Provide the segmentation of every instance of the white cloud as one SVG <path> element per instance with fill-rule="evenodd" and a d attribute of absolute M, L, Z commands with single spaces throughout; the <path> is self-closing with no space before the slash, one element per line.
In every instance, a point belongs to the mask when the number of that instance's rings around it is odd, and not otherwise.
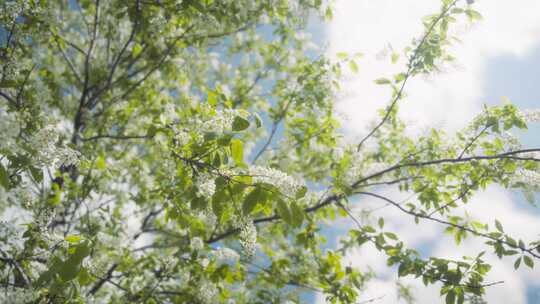
<path fill-rule="evenodd" d="M 479 1 L 476 7 L 484 16 L 484 20 L 472 26 L 461 23 L 456 25 L 458 34 L 463 43 L 452 46 L 452 52 L 458 59 L 457 63 L 442 74 L 430 76 L 428 80 L 419 78 L 414 79 L 407 88 L 408 97 L 403 101 L 402 110 L 403 117 L 421 127 L 429 125 L 442 125 L 450 130 L 455 130 L 465 125 L 480 109 L 482 102 L 483 73 L 485 65 L 490 58 L 502 54 L 523 55 L 540 41 L 540 20 L 537 13 L 540 9 L 540 2 L 533 0 L 516 1 Z M 438 1 L 345 0 L 337 2 L 334 22 L 329 25 L 327 30 L 330 41 L 330 54 L 343 51 L 351 53 L 360 52 L 366 55 L 360 62 L 360 75 L 350 75 L 344 85 L 344 98 L 339 102 L 339 107 L 349 118 L 344 127 L 353 135 L 365 132 L 367 123 L 375 117 L 376 110 L 383 107 L 389 100 L 388 90 L 373 83 L 374 79 L 403 71 L 403 64 L 392 65 L 388 60 L 376 60 L 377 54 L 390 43 L 398 53 L 410 43 L 411 39 L 422 34 L 421 17 L 438 11 L 439 6 Z"/>
<path fill-rule="evenodd" d="M 462 43 L 452 47 L 452 52 L 457 58 L 457 63 L 442 73 L 425 78 L 414 78 L 406 90 L 408 95 L 401 105 L 401 113 L 405 120 L 413 123 L 413 134 L 426 126 L 439 126 L 448 131 L 454 131 L 464 126 L 482 107 L 484 95 L 485 69 L 491 58 L 503 55 L 523 57 L 540 43 L 540 0 L 495 1 L 479 0 L 475 6 L 485 19 L 474 26 L 458 25 L 457 31 Z M 369 122 L 375 118 L 376 110 L 385 106 L 389 100 L 389 93 L 385 88 L 374 84 L 373 79 L 394 74 L 403 70 L 403 62 L 393 65 L 388 60 L 376 60 L 377 54 L 390 43 L 395 51 L 400 52 L 414 37 L 418 37 L 422 32 L 421 17 L 439 10 L 439 1 L 337 0 L 335 18 L 327 29 L 330 41 L 330 53 L 343 52 L 362 52 L 365 56 L 359 62 L 359 75 L 348 75 L 343 84 L 344 95 L 337 106 L 349 119 L 344 122 L 345 131 L 353 138 L 366 132 Z M 509 233 L 527 240 L 537 239 L 540 223 L 538 215 L 528 213 L 515 202 L 506 190 L 491 186 L 487 191 L 479 193 L 473 200 L 459 210 L 493 226 L 493 219 L 498 218 Z M 408 246 L 413 247 L 430 243 L 434 256 L 459 257 L 463 255 L 474 255 L 486 248 L 478 238 L 469 238 L 457 248 L 450 237 L 441 235 L 442 226 L 423 222 L 421 226 L 416 226 L 411 218 L 391 206 L 377 211 L 376 216 L 385 216 L 388 229 L 398 232 Z M 487 289 L 486 300 L 490 303 L 526 303 L 526 289 L 529 284 L 540 285 L 540 273 L 523 267 L 517 272 L 513 270 L 513 259 L 500 260 L 488 252 L 485 257 L 493 266 L 488 281 L 505 280 L 504 284 Z M 395 281 L 397 277 L 395 270 L 388 269 L 385 258 L 367 245 L 349 254 L 347 261 L 362 269 L 372 268 L 379 276 L 369 284 L 362 300 L 386 295 L 375 303 L 396 303 Z M 413 286 L 419 303 L 442 303 L 436 287 L 426 288 L 418 280 L 405 280 Z M 385 203 L 364 197 L 356 200 L 354 204 L 363 208 L 381 206 Z M 397 200 L 407 196 L 394 190 L 384 193 Z"/>

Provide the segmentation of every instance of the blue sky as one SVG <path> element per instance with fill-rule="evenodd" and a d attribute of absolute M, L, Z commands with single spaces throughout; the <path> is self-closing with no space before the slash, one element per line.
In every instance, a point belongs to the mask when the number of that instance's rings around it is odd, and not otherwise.
<path fill-rule="evenodd" d="M 450 49 L 457 58 L 455 63 L 445 66 L 442 73 L 414 79 L 407 90 L 408 96 L 401 105 L 402 117 L 410 125 L 409 132 L 414 136 L 433 126 L 441 128 L 450 134 L 464 127 L 481 109 L 483 104 L 501 104 L 501 97 L 506 97 L 522 109 L 540 108 L 540 0 L 495 1 L 478 0 L 475 6 L 484 16 L 484 20 L 474 25 L 461 21 L 454 27 L 454 33 L 463 41 Z M 400 52 L 413 38 L 421 34 L 421 17 L 438 11 L 440 2 L 436 0 L 419 1 L 409 0 L 337 0 L 334 20 L 322 29 L 318 27 L 311 33 L 317 36 L 324 36 L 328 42 L 330 55 L 343 51 L 351 53 L 360 52 L 365 55 L 359 63 L 359 75 L 346 75 L 343 81 L 343 91 L 338 101 L 346 134 L 353 141 L 366 132 L 368 123 L 375 117 L 375 111 L 389 100 L 387 91 L 373 84 L 374 79 L 403 71 L 404 59 L 393 65 L 386 54 L 391 49 Z M 528 240 L 538 239 L 540 230 L 540 208 L 530 206 L 519 193 L 514 193 L 498 187 L 491 187 L 479 194 L 468 204 L 457 211 L 492 224 L 494 218 L 499 219 L 510 233 Z M 387 226 L 392 230 L 399 232 L 409 246 L 422 248 L 423 252 L 450 258 L 476 254 L 485 248 L 478 239 L 468 239 L 457 249 L 449 237 L 441 235 L 441 227 L 428 224 L 419 229 L 412 220 L 386 207 L 375 215 L 387 217 Z M 540 304 L 540 271 L 523 268 L 517 272 L 513 270 L 513 259 L 500 260 L 488 255 L 493 265 L 488 281 L 505 280 L 504 284 L 487 290 L 486 299 L 489 303 Z M 363 299 L 385 296 L 375 303 L 397 303 L 395 288 L 396 274 L 385 266 L 385 259 L 372 248 L 361 248 L 347 257 L 349 263 L 362 269 L 372 268 L 380 275 L 369 284 Z M 414 280 L 402 281 L 411 285 L 419 303 L 443 303 L 436 288 L 427 288 Z M 516 133 L 527 147 L 540 147 L 540 125 L 535 125 L 526 132 Z M 354 199 L 355 211 L 381 206 L 378 201 Z M 327 233 L 333 236 L 342 233 L 349 224 L 344 220 Z M 385 193 L 398 200 L 408 195 L 389 189 Z"/>

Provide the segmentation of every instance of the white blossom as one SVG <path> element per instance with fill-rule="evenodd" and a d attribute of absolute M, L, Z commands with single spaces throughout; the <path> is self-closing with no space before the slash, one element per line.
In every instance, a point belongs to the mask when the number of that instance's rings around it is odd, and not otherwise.
<path fill-rule="evenodd" d="M 518 150 L 522 148 L 522 146 L 517 137 L 510 133 L 511 132 L 503 132 L 501 135 L 501 136 L 509 151 L 513 151 Z"/>
<path fill-rule="evenodd" d="M 521 114 L 524 120 L 528 123 L 536 123 L 540 122 L 540 109 L 531 109 L 529 110 L 525 110 L 521 111 Z"/>
<path fill-rule="evenodd" d="M 254 166 L 249 168 L 249 173 L 247 173 L 253 177 L 253 183 L 267 183 L 273 185 L 279 189 L 282 194 L 290 196 L 294 196 L 300 189 L 304 184 L 285 173 L 276 169 L 259 166 Z"/>
<path fill-rule="evenodd" d="M 199 285 L 198 291 L 196 296 L 201 303 L 215 303 L 215 298 L 218 294 L 218 290 L 214 284 L 210 282 L 206 281 L 202 281 Z"/>
<path fill-rule="evenodd" d="M 178 131 L 175 135 L 176 144 L 181 147 L 186 145 L 190 142 L 191 138 L 191 137 L 188 132 L 181 130 L 182 131 Z"/>
<path fill-rule="evenodd" d="M 518 169 L 520 170 L 517 170 L 513 178 L 513 182 L 516 183 L 523 183 L 529 186 L 536 188 L 540 188 L 540 173 L 537 172 L 532 170 L 522 169 Z"/>
<path fill-rule="evenodd" d="M 38 299 L 38 293 L 31 289 L 21 288 L 12 288 L 7 288 L 3 289 L 0 293 L 0 303 L 7 303 L 5 304 L 11 303 L 15 304 L 22 303 L 30 303 Z"/>
<path fill-rule="evenodd" d="M 255 226 L 252 220 L 248 217 L 244 217 L 238 221 L 238 228 L 240 229 L 239 238 L 240 245 L 242 246 L 244 253 L 248 259 L 252 258 L 256 254 L 257 235 L 257 231 Z"/>
<path fill-rule="evenodd" d="M 209 259 L 205 258 L 201 258 L 199 261 L 199 264 L 204 268 L 206 268 L 209 264 L 210 260 L 209 262 Z"/>
<path fill-rule="evenodd" d="M 31 146 L 37 151 L 37 159 L 46 165 L 54 166 L 67 165 L 65 166 L 76 165 L 79 163 L 80 153 L 66 146 L 56 146 L 59 139 L 59 133 L 55 125 L 49 124 L 33 135 L 30 141 Z"/>
<path fill-rule="evenodd" d="M 2 139 L 0 142 L 0 148 L 12 149 L 16 148 L 16 139 L 19 134 L 20 130 L 20 124 L 15 114 L 7 112 L 6 110 L 0 107 L 0 134 L 2 134 Z"/>
<path fill-rule="evenodd" d="M 204 222 L 206 227 L 213 227 L 216 225 L 217 221 L 217 217 L 213 211 L 210 205 L 208 205 L 203 212 L 200 213 L 200 217 L 199 218 Z"/>
<path fill-rule="evenodd" d="M 207 198 L 211 198 L 214 195 L 216 186 L 214 176 L 210 174 L 200 174 L 197 178 L 196 182 L 197 190 L 197 195 L 201 197 Z"/>
<path fill-rule="evenodd" d="M 204 244 L 203 240 L 199 237 L 193 237 L 190 242 L 190 245 L 192 249 L 198 251 L 203 249 L 204 248 Z"/>

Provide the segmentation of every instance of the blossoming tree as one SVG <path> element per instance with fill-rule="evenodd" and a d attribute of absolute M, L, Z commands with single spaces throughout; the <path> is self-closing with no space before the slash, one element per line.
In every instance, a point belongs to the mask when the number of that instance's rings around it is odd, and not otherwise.
<path fill-rule="evenodd" d="M 309 16 L 331 19 L 332 9 L 320 0 L 80 0 L 76 1 L 6 0 L 0 4 L 0 208 L 0 297 L 3 303 L 297 303 L 306 298 L 306 292 L 320 292 L 331 303 L 354 303 L 361 296 L 370 275 L 341 262 L 350 249 L 373 245 L 402 276 L 414 277 L 428 285 L 437 283 L 447 304 L 476 300 L 494 283 L 483 280 L 490 269 L 481 252 L 476 256 L 457 260 L 423 256 L 400 240 L 400 234 L 385 229 L 383 217 L 373 227 L 357 219 L 350 198 L 376 198 L 414 219 L 420 227 L 427 222 L 435 222 L 458 242 L 467 237 L 484 242 L 486 251 L 493 251 L 506 262 L 531 267 L 540 256 L 540 242 L 507 234 L 499 221 L 484 223 L 457 216 L 453 211 L 491 183 L 522 190 L 530 197 L 539 185 L 539 149 L 522 147 L 509 132 L 539 118 L 538 112 L 521 112 L 509 103 L 498 107 L 486 107 L 466 129 L 449 136 L 439 129 L 415 138 L 407 136 L 397 110 L 408 84 L 415 76 L 432 73 L 453 57 L 445 50 L 453 38 L 447 30 L 454 23 L 473 22 L 481 16 L 472 8 L 472 1 L 442 0 L 441 11 L 424 19 L 425 30 L 400 55 L 408 61 L 406 70 L 388 79 L 375 80 L 393 93 L 371 130 L 358 143 L 343 141 L 333 107 L 342 69 L 357 70 L 356 57 L 341 53 L 334 61 L 313 49 L 307 35 L 302 34 Z M 324 237 L 320 225 L 348 216 L 355 225 L 334 249 L 323 249 Z M 404 204 L 379 192 L 388 186 L 415 195 Z"/>

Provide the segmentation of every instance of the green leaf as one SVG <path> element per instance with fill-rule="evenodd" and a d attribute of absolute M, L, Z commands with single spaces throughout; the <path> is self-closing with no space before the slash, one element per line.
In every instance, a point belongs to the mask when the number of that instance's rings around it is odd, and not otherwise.
<path fill-rule="evenodd" d="M 60 266 L 58 270 L 58 274 L 59 274 L 61 279 L 65 282 L 69 281 L 77 277 L 78 274 L 80 270 L 80 266 L 75 260 L 69 259 L 67 261 Z"/>
<path fill-rule="evenodd" d="M 359 69 L 357 64 L 354 60 L 350 60 L 349 62 L 349 66 L 352 72 L 357 74 Z"/>
<path fill-rule="evenodd" d="M 97 168 L 101 170 L 104 170 L 106 167 L 106 162 L 103 156 L 99 156 L 96 161 L 96 163 L 95 163 Z"/>
<path fill-rule="evenodd" d="M 391 56 L 391 61 L 394 65 L 399 59 L 399 54 L 395 52 L 393 52 Z"/>
<path fill-rule="evenodd" d="M 222 137 L 218 138 L 217 143 L 222 146 L 226 146 L 230 145 L 232 139 L 232 135 L 231 134 L 227 134 Z"/>
<path fill-rule="evenodd" d="M 399 83 L 406 79 L 406 74 L 404 73 L 400 73 L 394 76 L 394 78 L 396 83 Z"/>
<path fill-rule="evenodd" d="M 343 60 L 347 58 L 348 57 L 348 53 L 344 52 L 340 52 L 336 53 L 337 58 Z"/>
<path fill-rule="evenodd" d="M 378 78 L 380 79 L 376 79 L 375 82 L 375 83 L 380 85 L 389 84 L 391 83 L 390 80 L 389 80 L 385 78 Z"/>
<path fill-rule="evenodd" d="M 497 220 L 495 220 L 495 223 L 496 229 L 502 233 L 504 233 L 504 231 L 501 223 Z"/>
<path fill-rule="evenodd" d="M 80 272 L 79 270 L 78 278 L 77 278 L 80 285 L 84 286 L 90 284 L 92 281 L 92 277 L 88 272 L 86 268 L 81 268 Z"/>
<path fill-rule="evenodd" d="M 42 273 L 34 284 L 36 286 L 42 286 L 42 285 L 47 283 L 52 279 L 56 272 L 49 269 L 49 270 L 46 271 Z"/>
<path fill-rule="evenodd" d="M 72 254 L 72 258 L 79 262 L 79 263 L 82 262 L 83 259 L 90 254 L 90 247 L 88 246 L 88 242 L 86 241 L 87 242 L 82 242 L 75 246 L 76 251 Z"/>
<path fill-rule="evenodd" d="M 445 299 L 445 303 L 448 304 L 454 304 L 455 302 L 455 298 L 456 294 L 455 294 L 454 290 L 450 290 L 447 294 Z"/>
<path fill-rule="evenodd" d="M 522 259 L 520 256 L 514 263 L 514 269 L 516 269 L 516 271 L 519 267 L 521 263 Z"/>
<path fill-rule="evenodd" d="M 278 199 L 276 205 L 277 212 L 280 217 L 288 224 L 293 225 L 292 219 L 291 212 L 288 206 L 284 200 L 280 199 Z"/>
<path fill-rule="evenodd" d="M 11 80 L 4 79 L 4 80 L 0 82 L 0 88 L 8 88 L 15 87 L 17 83 L 15 82 L 17 81 Z"/>
<path fill-rule="evenodd" d="M 265 201 L 266 197 L 266 195 L 264 191 L 259 187 L 255 187 L 250 193 L 245 196 L 244 201 L 242 206 L 242 210 L 244 215 L 248 215 L 251 213 L 258 203 L 261 203 Z"/>
<path fill-rule="evenodd" d="M 384 235 L 389 238 L 393 240 L 398 240 L 398 238 L 396 234 L 391 232 L 384 232 Z"/>
<path fill-rule="evenodd" d="M 43 172 L 41 168 L 33 167 L 35 166 L 30 166 L 29 169 L 30 172 L 32 177 L 33 177 L 36 182 L 41 183 L 41 182 L 43 179 Z"/>
<path fill-rule="evenodd" d="M 407 275 L 408 266 L 409 265 L 405 263 L 401 263 L 398 268 L 398 277 L 402 277 L 406 275 Z"/>
<path fill-rule="evenodd" d="M 132 53 L 133 57 L 137 57 L 141 52 L 142 50 L 142 46 L 138 43 L 137 43 L 133 46 Z"/>
<path fill-rule="evenodd" d="M 255 120 L 256 127 L 258 128 L 262 127 L 263 123 L 261 117 L 256 113 L 251 114 L 254 116 Z"/>
<path fill-rule="evenodd" d="M 238 116 L 237 115 L 234 119 L 232 126 L 233 131 L 238 132 L 238 131 L 242 131 L 248 128 L 249 126 L 249 121 L 242 117 Z"/>
<path fill-rule="evenodd" d="M 224 189 L 220 191 L 216 191 L 213 196 L 212 199 L 212 210 L 218 219 L 218 223 L 222 217 L 225 210 L 225 201 L 230 197 L 228 192 L 226 192 L 228 191 Z"/>
<path fill-rule="evenodd" d="M 523 256 L 523 260 L 526 266 L 527 266 L 532 269 L 533 267 L 534 269 L 534 262 L 531 257 L 527 256 Z"/>
<path fill-rule="evenodd" d="M 69 235 L 64 238 L 67 242 L 72 243 L 76 243 L 80 241 L 81 240 L 81 236 L 77 235 Z"/>
<path fill-rule="evenodd" d="M 230 144 L 232 157 L 235 162 L 237 165 L 241 165 L 244 163 L 243 160 L 243 144 L 241 140 L 234 138 L 232 138 Z"/>
<path fill-rule="evenodd" d="M 2 185 L 7 191 L 9 188 L 9 175 L 7 171 L 0 162 L 0 185 Z"/>
<path fill-rule="evenodd" d="M 211 91 L 210 90 L 207 94 L 207 98 L 208 102 L 211 106 L 217 106 L 218 101 L 217 100 L 217 94 L 215 92 Z"/>
<path fill-rule="evenodd" d="M 305 186 L 302 186 L 297 192 L 295 196 L 297 198 L 295 199 L 300 199 L 304 197 L 306 194 L 308 190 L 309 189 Z"/>
<path fill-rule="evenodd" d="M 297 203 L 293 202 L 291 205 L 291 213 L 293 225 L 295 227 L 299 227 L 302 225 L 305 216 L 304 211 Z"/>
<path fill-rule="evenodd" d="M 382 229 L 384 226 L 384 218 L 382 217 L 381 216 L 378 220 L 378 226 Z"/>

